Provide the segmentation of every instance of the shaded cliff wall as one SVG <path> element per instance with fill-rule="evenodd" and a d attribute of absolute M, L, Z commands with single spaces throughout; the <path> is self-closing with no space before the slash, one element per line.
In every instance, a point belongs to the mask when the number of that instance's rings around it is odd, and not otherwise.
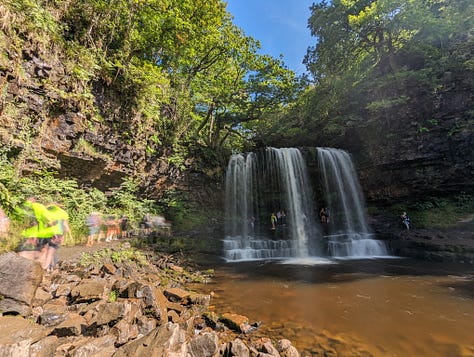
<path fill-rule="evenodd" d="M 427 94 L 424 88 L 417 83 L 408 84 L 402 88 L 391 88 L 390 97 L 403 96 L 410 98 L 407 103 L 392 106 L 380 112 L 371 114 L 363 125 L 349 129 L 343 137 L 321 138 L 318 146 L 326 145 L 342 148 L 350 152 L 353 156 L 365 195 L 369 201 L 380 202 L 403 200 L 415 200 L 431 195 L 457 194 L 462 192 L 474 194 L 473 176 L 474 177 L 474 124 L 473 100 L 474 78 L 463 73 L 446 72 L 436 95 Z"/>

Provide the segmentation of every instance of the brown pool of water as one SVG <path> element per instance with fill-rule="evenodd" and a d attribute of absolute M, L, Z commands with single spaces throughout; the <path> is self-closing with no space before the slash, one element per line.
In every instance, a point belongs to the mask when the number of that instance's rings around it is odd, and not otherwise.
<path fill-rule="evenodd" d="M 262 321 L 256 334 L 290 339 L 303 356 L 321 356 L 326 351 L 335 356 L 474 356 L 474 268 L 470 266 L 454 267 L 440 264 L 436 265 L 405 260 L 377 261 L 343 261 L 329 265 L 282 265 L 275 263 L 250 263 L 226 265 L 216 268 L 213 281 L 201 288 L 203 292 L 212 293 L 211 305 L 217 313 L 232 312 L 247 316 L 251 322 Z"/>

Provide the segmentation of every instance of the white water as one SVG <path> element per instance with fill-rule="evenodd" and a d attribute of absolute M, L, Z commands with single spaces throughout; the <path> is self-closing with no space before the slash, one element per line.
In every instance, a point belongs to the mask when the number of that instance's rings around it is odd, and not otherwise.
<path fill-rule="evenodd" d="M 367 226 L 364 201 L 350 156 L 345 151 L 328 148 L 318 148 L 318 161 L 321 173 L 321 184 L 325 203 L 331 212 L 328 227 L 324 227 L 328 234 L 323 237 L 321 225 L 315 222 L 314 198 L 305 162 L 299 150 L 295 148 L 267 148 L 264 152 L 232 155 L 227 168 L 225 205 L 226 209 L 226 235 L 223 241 L 224 257 L 227 261 L 238 261 L 297 258 L 301 261 L 325 255 L 338 258 L 347 257 L 362 258 L 388 255 L 384 242 L 373 239 Z M 286 220 L 275 229 L 271 229 L 270 214 L 283 209 L 286 213 Z M 322 248 L 324 239 L 326 243 L 326 254 Z"/>
<path fill-rule="evenodd" d="M 329 207 L 330 213 L 328 228 L 329 234 L 325 237 L 328 241 L 328 252 L 331 257 L 357 257 L 386 256 L 388 253 L 384 242 L 372 239 L 372 235 L 369 230 L 366 219 L 366 211 L 363 194 L 359 184 L 356 172 L 350 156 L 346 151 L 332 148 L 317 148 L 318 154 L 318 161 L 322 178 L 322 184 L 326 206 Z"/>

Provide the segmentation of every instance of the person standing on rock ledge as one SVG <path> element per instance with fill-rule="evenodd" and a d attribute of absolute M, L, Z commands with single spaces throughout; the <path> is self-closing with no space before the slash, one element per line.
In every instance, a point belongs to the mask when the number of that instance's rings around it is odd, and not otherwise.
<path fill-rule="evenodd" d="M 410 219 L 406 212 L 404 211 L 400 217 L 401 217 L 403 225 L 405 226 L 408 231 L 410 228 Z"/>

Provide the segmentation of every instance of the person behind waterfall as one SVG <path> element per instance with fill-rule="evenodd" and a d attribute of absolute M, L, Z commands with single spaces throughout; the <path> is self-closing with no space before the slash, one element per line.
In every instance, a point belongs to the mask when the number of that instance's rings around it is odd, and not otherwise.
<path fill-rule="evenodd" d="M 326 223 L 329 223 L 330 221 L 330 211 L 328 207 L 325 208 Z"/>
<path fill-rule="evenodd" d="M 271 215 L 270 220 L 271 218 L 271 222 L 272 228 L 270 229 L 274 230 L 276 229 L 277 219 L 277 218 L 274 212 L 272 212 Z"/>
<path fill-rule="evenodd" d="M 325 224 L 326 222 L 327 224 L 327 220 L 326 209 L 323 207 L 322 207 L 319 214 L 320 215 L 320 219 L 321 223 Z"/>

